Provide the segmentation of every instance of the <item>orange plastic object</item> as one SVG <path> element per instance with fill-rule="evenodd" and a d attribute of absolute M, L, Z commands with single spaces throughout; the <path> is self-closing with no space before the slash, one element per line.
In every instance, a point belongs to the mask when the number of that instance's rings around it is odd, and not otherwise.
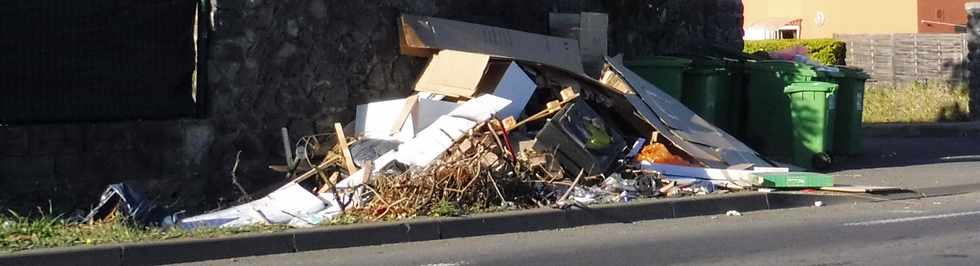
<path fill-rule="evenodd" d="M 652 143 L 645 146 L 636 158 L 637 161 L 646 161 L 652 163 L 669 164 L 687 166 L 692 164 L 681 157 L 671 154 L 665 145 L 658 143 Z"/>

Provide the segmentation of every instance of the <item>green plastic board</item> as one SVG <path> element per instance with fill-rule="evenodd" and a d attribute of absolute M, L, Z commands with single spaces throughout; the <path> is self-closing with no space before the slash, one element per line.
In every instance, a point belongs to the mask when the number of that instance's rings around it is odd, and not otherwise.
<path fill-rule="evenodd" d="M 833 176 L 824 174 L 805 172 L 776 172 L 772 173 L 754 173 L 750 175 L 755 184 L 762 187 L 775 188 L 808 188 L 831 187 L 834 185 Z"/>

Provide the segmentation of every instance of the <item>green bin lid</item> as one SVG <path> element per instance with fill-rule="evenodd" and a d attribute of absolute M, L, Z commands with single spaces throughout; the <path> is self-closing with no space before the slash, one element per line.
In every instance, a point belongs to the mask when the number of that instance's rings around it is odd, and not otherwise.
<path fill-rule="evenodd" d="M 870 76 L 861 68 L 845 66 L 836 65 L 832 67 L 838 68 L 843 76 L 847 78 L 860 79 L 865 80 L 870 79 Z"/>
<path fill-rule="evenodd" d="M 692 58 L 691 68 L 686 71 L 686 73 L 693 74 L 709 75 L 723 72 L 727 72 L 725 61 L 719 60 L 718 58 L 710 57 L 700 57 Z"/>
<path fill-rule="evenodd" d="M 841 78 L 845 77 L 845 75 L 842 71 L 823 68 L 816 68 L 815 70 L 820 74 L 823 76 L 833 78 Z"/>
<path fill-rule="evenodd" d="M 693 58 L 691 61 L 691 67 L 696 68 L 708 69 L 719 68 L 723 69 L 726 65 L 726 61 L 721 60 L 717 58 L 711 57 L 704 57 L 702 58 Z"/>
<path fill-rule="evenodd" d="M 795 61 L 781 60 L 763 60 L 761 61 L 756 61 L 749 64 L 750 69 L 758 71 L 769 71 L 778 72 L 803 74 L 814 77 L 818 75 L 817 71 L 811 66 L 794 62 Z"/>
<path fill-rule="evenodd" d="M 837 84 L 825 82 L 796 82 L 784 88 L 784 93 L 788 94 L 800 92 L 835 92 L 839 86 Z"/>
<path fill-rule="evenodd" d="M 677 57 L 663 56 L 649 56 L 626 62 L 626 65 L 630 66 L 649 67 L 653 66 L 668 67 L 685 67 L 691 64 L 692 60 L 684 58 Z"/>
<path fill-rule="evenodd" d="M 809 68 L 809 67 L 792 61 L 784 60 L 762 60 L 758 61 L 751 61 L 750 62 L 749 67 L 755 69 L 768 70 L 795 71 L 797 68 L 802 67 Z"/>

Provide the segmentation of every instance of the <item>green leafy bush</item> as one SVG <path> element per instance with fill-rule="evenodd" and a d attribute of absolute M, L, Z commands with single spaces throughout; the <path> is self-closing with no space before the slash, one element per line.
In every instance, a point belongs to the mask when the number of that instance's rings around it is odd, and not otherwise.
<path fill-rule="evenodd" d="M 813 59 L 823 64 L 830 65 L 845 65 L 846 45 L 843 41 L 832 39 L 809 39 L 805 40 L 795 39 L 790 40 L 772 40 L 746 41 L 744 51 L 751 54 L 760 51 L 770 52 L 792 47 L 801 46 L 806 47 L 809 52 L 809 56 Z"/>

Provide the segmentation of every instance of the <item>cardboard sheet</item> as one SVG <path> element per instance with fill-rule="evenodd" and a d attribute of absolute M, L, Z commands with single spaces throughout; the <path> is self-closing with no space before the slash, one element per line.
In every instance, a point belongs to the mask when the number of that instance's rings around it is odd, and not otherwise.
<path fill-rule="evenodd" d="M 585 71 L 589 76 L 596 77 L 600 74 L 604 63 L 604 58 L 607 54 L 608 46 L 608 14 L 589 12 L 581 13 L 549 13 L 549 27 L 550 35 L 565 38 L 578 40 L 580 51 Z"/>
<path fill-rule="evenodd" d="M 244 204 L 211 213 L 186 218 L 179 221 L 179 226 L 186 229 L 195 228 L 217 227 L 222 228 L 259 224 L 294 224 L 305 221 L 320 220 L 315 215 L 330 215 L 323 212 L 330 207 L 340 210 L 335 206 L 328 206 L 319 198 L 296 183 L 289 183 L 264 197 Z"/>
<path fill-rule="evenodd" d="M 473 99 L 461 105 L 450 113 L 440 117 L 430 126 L 418 133 L 416 137 L 400 145 L 393 158 L 402 163 L 415 166 L 426 166 L 449 148 L 454 142 L 479 123 L 483 122 L 508 105 L 511 101 L 492 95 L 484 95 Z M 377 169 L 385 166 L 378 165 Z"/>
<path fill-rule="evenodd" d="M 440 50 L 452 50 L 483 54 L 503 58 L 540 63 L 556 67 L 575 73 L 584 74 L 578 41 L 574 40 L 495 27 L 438 18 L 402 14 L 400 21 L 400 52 L 407 55 L 427 57 L 431 56 Z"/>
<path fill-rule="evenodd" d="M 448 96 L 469 98 L 476 95 L 478 85 L 483 77 L 490 59 L 489 55 L 449 50 L 442 50 L 433 56 L 429 63 L 421 75 L 414 89 L 421 92 L 431 92 Z"/>
<path fill-rule="evenodd" d="M 708 147 L 690 142 L 674 134 L 671 130 L 659 117 L 639 96 L 635 94 L 629 84 L 618 74 L 611 70 L 604 72 L 603 77 L 600 82 L 622 94 L 637 113 L 639 119 L 644 120 L 659 132 L 661 132 L 660 136 L 665 138 L 686 153 L 701 163 L 708 167 L 719 168 L 726 168 L 730 165 L 721 160 L 719 155 L 714 152 Z"/>
<path fill-rule="evenodd" d="M 412 122 L 412 119 L 408 119 L 402 126 L 399 132 L 395 135 L 391 137 L 391 128 L 398 118 L 399 112 L 405 104 L 406 99 L 393 99 L 395 100 L 380 101 L 356 106 L 355 129 L 355 134 L 362 135 L 369 138 L 406 140 L 414 137 L 415 127 Z"/>
<path fill-rule="evenodd" d="M 581 16 L 577 13 L 549 13 L 549 34 L 553 36 L 578 40 L 579 38 Z"/>
<path fill-rule="evenodd" d="M 450 112 L 459 106 L 457 103 L 434 100 L 416 97 L 375 102 L 356 106 L 355 133 L 369 138 L 380 139 L 392 139 L 402 141 L 410 140 L 417 134 L 432 124 L 440 117 Z M 399 132 L 391 136 L 391 126 L 395 124 L 397 120 L 403 118 L 400 112 L 406 103 L 406 99 L 415 99 L 417 103 L 413 112 L 409 113 Z"/>
<path fill-rule="evenodd" d="M 625 95 L 633 107 L 660 132 L 680 148 L 708 166 L 718 168 L 726 168 L 731 165 L 744 164 L 752 164 L 758 166 L 773 166 L 769 162 L 763 159 L 754 151 L 743 143 L 716 127 L 708 123 L 685 106 L 615 60 L 606 58 L 610 70 L 615 72 L 622 80 L 618 81 L 613 77 L 604 77 L 604 83 L 619 86 L 617 90 L 626 91 Z M 637 93 L 632 96 L 631 91 Z"/>
<path fill-rule="evenodd" d="M 519 65 L 513 62 L 509 62 L 502 66 L 503 70 L 501 75 L 492 77 L 488 74 L 485 78 L 490 83 L 494 83 L 493 95 L 512 101 L 509 105 L 503 109 L 497 112 L 497 116 L 501 118 L 511 117 L 519 118 L 527 104 L 537 87 L 533 80 L 523 71 Z"/>

